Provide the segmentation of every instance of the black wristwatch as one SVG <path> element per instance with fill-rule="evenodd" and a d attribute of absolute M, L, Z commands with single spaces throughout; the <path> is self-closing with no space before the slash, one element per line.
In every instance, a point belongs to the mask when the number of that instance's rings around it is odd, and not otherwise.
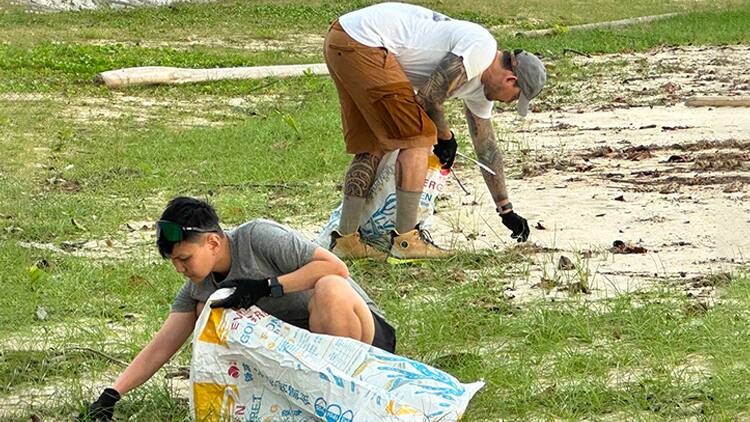
<path fill-rule="evenodd" d="M 271 297 L 276 298 L 282 297 L 284 294 L 284 290 L 277 277 L 272 277 L 268 279 L 269 286 L 271 291 Z"/>
<path fill-rule="evenodd" d="M 496 212 L 501 215 L 505 213 L 507 212 L 505 211 L 511 211 L 513 208 L 513 206 L 511 202 L 509 202 L 497 208 L 496 207 Z"/>

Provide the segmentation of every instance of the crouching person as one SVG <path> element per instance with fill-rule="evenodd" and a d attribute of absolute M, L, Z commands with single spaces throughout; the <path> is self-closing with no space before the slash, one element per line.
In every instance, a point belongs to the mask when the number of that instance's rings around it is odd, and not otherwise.
<path fill-rule="evenodd" d="M 219 288 L 234 287 L 235 291 L 225 299 L 211 303 L 212 307 L 246 307 L 257 305 L 266 312 L 286 322 L 316 333 L 350 337 L 391 352 L 395 351 L 395 331 L 384 319 L 380 311 L 363 290 L 350 278 L 347 266 L 333 254 L 309 241 L 285 226 L 266 220 L 253 220 L 227 232 L 222 231 L 216 211 L 206 202 L 186 197 L 177 197 L 170 201 L 157 224 L 157 243 L 160 254 L 171 261 L 177 271 L 188 279 L 175 298 L 169 315 L 158 332 L 108 389 L 80 416 L 79 420 L 111 420 L 116 402 L 123 396 L 149 379 L 178 351 L 191 334 L 209 296 Z"/>

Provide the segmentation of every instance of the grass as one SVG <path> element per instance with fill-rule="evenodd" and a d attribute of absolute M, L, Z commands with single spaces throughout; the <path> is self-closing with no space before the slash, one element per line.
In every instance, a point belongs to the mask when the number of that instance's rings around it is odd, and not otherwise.
<path fill-rule="evenodd" d="M 21 405 L 11 420 L 28 420 L 30 413 L 54 420 L 73 415 L 96 393 L 84 386 L 113 379 L 120 366 L 85 349 L 104 350 L 114 359 L 131 360 L 163 320 L 181 280 L 167 263 L 157 258 L 150 242 L 138 240 L 128 222 L 154 221 L 170 196 L 187 194 L 210 199 L 228 226 L 263 216 L 297 225 L 319 225 L 340 200 L 339 184 L 349 158 L 343 153 L 335 91 L 328 78 L 312 77 L 126 89 L 114 92 L 90 83 L 96 72 L 122 67 L 154 65 L 206 67 L 318 62 L 322 58 L 315 42 L 335 16 L 370 2 L 234 2 L 130 10 L 28 15 L 18 6 L 0 5 L 0 199 L 0 262 L 5 293 L 0 299 L 0 398 L 21 394 Z M 469 406 L 466 420 L 527 419 L 730 419 L 750 413 L 748 391 L 750 280 L 742 274 L 719 286 L 722 304 L 708 308 L 697 306 L 678 289 L 670 288 L 590 304 L 585 295 L 571 294 L 570 299 L 518 305 L 505 297 L 528 268 L 529 253 L 516 247 L 497 253 L 464 253 L 443 262 L 401 266 L 355 263 L 351 271 L 386 310 L 399 333 L 399 352 L 445 369 L 466 382 L 482 378 L 488 383 Z M 662 45 L 749 44 L 750 3 L 746 1 L 602 1 L 594 8 L 587 2 L 538 1 L 526 2 L 425 2 L 423 4 L 488 25 L 505 25 L 495 31 L 500 45 L 536 51 L 555 66 L 544 96 L 564 98 L 570 82 L 622 70 L 624 63 L 578 66 L 567 50 L 591 54 L 640 51 Z M 186 420 L 187 404 L 161 374 L 120 403 L 117 414 L 137 420 Z M 687 10 L 686 16 L 625 29 L 561 33 L 537 39 L 511 36 L 515 29 L 552 27 Z M 18 242 L 39 242 L 59 247 L 89 240 L 114 243 L 110 258 L 77 256 L 21 247 Z M 46 386 L 58 386 L 58 398 L 40 404 L 26 397 Z M 278 50 L 244 49 L 258 40 L 281 42 Z M 190 351 L 185 348 L 171 365 L 187 365 Z M 451 105 L 449 117 L 461 126 L 459 107 Z"/>
<path fill-rule="evenodd" d="M 285 0 L 255 2 L 226 1 L 210 5 L 175 5 L 163 8 L 145 8 L 117 11 L 87 11 L 76 14 L 65 13 L 61 14 L 29 15 L 20 7 L 8 6 L 0 10 L 5 25 L 0 26 L 0 39 L 15 44 L 30 44 L 38 36 L 57 41 L 70 41 L 107 40 L 115 38 L 120 41 L 218 39 L 238 41 L 252 39 L 272 39 L 300 33 L 323 33 L 332 20 L 345 13 L 376 2 L 370 0 L 358 1 L 315 1 L 302 3 Z M 434 0 L 419 3 L 457 18 L 471 20 L 487 26 L 500 25 L 522 28 L 561 26 L 672 12 L 698 12 L 735 7 L 742 4 L 742 0 L 698 1 L 687 3 L 677 0 L 665 1 L 641 0 L 625 3 L 613 0 L 599 1 L 600 7 L 591 8 L 587 1 L 570 2 L 550 0 L 519 3 L 508 0 L 494 1 L 487 0 L 448 2 Z"/>
<path fill-rule="evenodd" d="M 499 35 L 499 44 L 524 49 L 544 55 L 558 55 L 566 48 L 590 54 L 641 51 L 657 46 L 692 45 L 712 45 L 745 44 L 750 42 L 750 35 L 746 29 L 746 23 L 750 17 L 750 2 L 746 2 L 743 6 L 730 10 L 720 10 L 708 11 L 679 16 L 647 25 L 638 25 L 617 30 L 609 29 L 562 33 L 544 37 L 530 38 L 510 37 Z"/>
<path fill-rule="evenodd" d="M 351 266 L 355 277 L 365 282 L 400 330 L 399 352 L 442 368 L 466 382 L 482 378 L 487 384 L 470 405 L 466 420 L 483 420 L 488 414 L 513 419 L 544 418 L 577 419 L 621 414 L 676 419 L 692 416 L 718 418 L 750 412 L 750 397 L 746 393 L 750 316 L 750 278 L 737 276 L 722 293 L 722 305 L 696 311 L 681 290 L 665 289 L 638 295 L 624 295 L 592 308 L 583 296 L 563 303 L 543 302 L 528 306 L 516 306 L 503 297 L 503 288 L 511 280 L 506 272 L 521 264 L 513 250 L 500 254 L 461 254 L 449 261 L 410 266 L 385 267 L 380 264 L 362 263 Z M 104 359 L 81 352 L 27 351 L 5 350 L 0 358 L 1 391 L 21 391 L 34 385 L 104 373 L 118 368 Z M 187 407 L 158 382 L 126 399 L 120 414 L 169 420 L 184 420 Z M 158 314 L 166 310 L 170 288 L 164 288 L 153 305 L 144 304 L 142 293 L 123 294 L 128 274 L 142 274 L 148 279 L 176 279 L 164 263 L 155 265 L 166 273 L 152 276 L 147 271 L 113 266 L 102 270 L 115 273 L 107 279 L 123 299 L 120 315 L 152 308 L 160 311 L 149 317 L 158 322 Z M 147 336 L 149 326 L 144 328 L 144 336 L 136 336 L 120 345 L 124 351 L 113 356 L 123 360 L 131 359 Z M 96 349 L 100 337 L 72 332 L 68 341 Z M 33 409 L 40 416 L 73 412 L 78 404 L 74 400 L 63 407 Z M 100 320 L 118 321 L 118 315 L 101 315 L 85 309 L 54 322 L 71 320 L 82 314 Z M 92 302 L 73 293 L 69 302 Z M 59 315 L 59 310 L 51 308 L 50 315 Z M 188 358 L 184 352 L 178 362 Z"/>
<path fill-rule="evenodd" d="M 624 295 L 592 309 L 584 299 L 561 303 L 542 303 L 529 307 L 516 307 L 503 300 L 499 280 L 482 275 L 475 280 L 457 281 L 449 288 L 439 282 L 418 287 L 419 271 L 435 273 L 456 271 L 453 263 L 440 268 L 419 269 L 407 268 L 391 271 L 387 282 L 409 290 L 398 298 L 389 297 L 387 301 L 389 314 L 408 337 L 402 352 L 438 366 L 467 381 L 483 378 L 488 383 L 469 408 L 467 420 L 481 420 L 491 414 L 513 419 L 544 418 L 578 419 L 619 413 L 637 418 L 644 411 L 653 416 L 668 418 L 736 415 L 749 410 L 750 400 L 741 387 L 749 356 L 745 352 L 747 345 L 747 302 L 750 289 L 747 278 L 736 279 L 725 293 L 726 304 L 697 313 L 692 311 L 687 298 L 669 289 L 638 296 Z M 488 307 L 488 299 L 498 302 Z"/>
<path fill-rule="evenodd" d="M 0 92 L 53 92 L 63 89 L 105 95 L 105 88 L 96 88 L 90 83 L 96 73 L 117 68 L 141 66 L 216 67 L 249 66 L 285 63 L 289 64 L 322 61 L 321 51 L 315 43 L 301 50 L 295 41 L 280 50 L 258 51 L 242 49 L 244 41 L 231 34 L 257 39 L 259 29 L 252 24 L 287 31 L 293 27 L 297 34 L 314 34 L 321 38 L 327 24 L 341 12 L 355 8 L 358 4 L 312 6 L 252 5 L 245 3 L 221 3 L 217 5 L 190 5 L 116 12 L 86 12 L 79 14 L 30 15 L 5 10 L 0 19 L 0 47 Z M 726 10 L 718 7 L 650 24 L 619 30 L 600 30 L 566 33 L 540 38 L 519 38 L 502 31 L 497 34 L 499 45 L 511 48 L 523 48 L 554 60 L 570 49 L 586 53 L 608 53 L 624 51 L 640 51 L 660 45 L 705 44 L 718 45 L 746 43 L 750 40 L 744 24 L 750 19 L 750 3 L 744 1 L 735 9 Z M 230 91 L 237 96 L 254 85 L 233 84 L 213 84 L 212 94 Z M 224 39 L 222 46 L 198 45 L 183 47 L 175 43 L 203 39 Z M 226 20 L 242 22 L 243 29 L 236 28 L 226 34 L 215 24 Z M 128 28 L 142 30 L 150 28 L 158 33 L 128 34 Z M 181 90 L 189 93 L 207 89 L 205 85 Z M 95 30 L 103 33 L 95 36 L 80 33 Z M 255 16 L 257 20 L 239 18 L 245 14 Z M 285 23 L 279 23 L 284 11 L 288 12 Z M 141 39 L 151 41 L 143 46 L 137 44 Z M 102 41 L 102 45 L 90 45 L 92 41 Z M 180 29 L 190 28 L 191 33 L 183 33 Z M 567 64 L 563 74 L 571 73 Z M 228 14 L 240 15 L 229 19 Z"/>

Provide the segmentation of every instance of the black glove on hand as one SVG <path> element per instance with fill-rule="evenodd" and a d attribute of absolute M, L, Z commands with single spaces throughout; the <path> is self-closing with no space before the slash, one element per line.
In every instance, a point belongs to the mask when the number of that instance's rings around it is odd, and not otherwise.
<path fill-rule="evenodd" d="M 228 297 L 219 301 L 213 302 L 210 305 L 211 308 L 247 308 L 255 304 L 260 298 L 272 295 L 268 279 L 259 280 L 245 279 L 235 279 L 221 282 L 218 286 L 220 288 L 226 288 L 235 287 L 235 291 Z"/>
<path fill-rule="evenodd" d="M 80 421 L 111 421 L 113 416 L 114 408 L 115 404 L 120 400 L 121 396 L 117 391 L 111 388 L 106 388 L 95 402 L 90 404 L 86 412 L 80 414 L 77 420 Z"/>
<path fill-rule="evenodd" d="M 433 148 L 433 152 L 439 159 L 443 169 L 450 169 L 454 163 L 456 155 L 457 149 L 457 143 L 454 135 L 451 130 L 451 138 L 447 140 L 440 140 L 439 138 L 437 144 Z"/>
<path fill-rule="evenodd" d="M 502 219 L 502 223 L 509 229 L 512 231 L 511 238 L 515 239 L 519 242 L 523 242 L 527 241 L 530 234 L 530 229 L 527 220 L 514 212 L 515 211 L 511 211 L 500 215 Z"/>

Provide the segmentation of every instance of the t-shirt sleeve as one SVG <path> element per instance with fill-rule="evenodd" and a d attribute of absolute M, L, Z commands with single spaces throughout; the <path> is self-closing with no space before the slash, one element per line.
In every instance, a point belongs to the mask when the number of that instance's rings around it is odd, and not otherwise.
<path fill-rule="evenodd" d="M 175 297 L 171 307 L 171 312 L 195 312 L 197 304 L 198 301 L 191 296 L 191 289 L 192 285 L 190 280 L 186 280 L 182 287 Z"/>
<path fill-rule="evenodd" d="M 477 96 L 473 96 L 464 98 L 464 103 L 469 110 L 476 116 L 483 119 L 492 119 L 492 111 L 494 106 L 494 102 L 488 100 L 482 96 L 481 98 Z"/>
<path fill-rule="evenodd" d="M 309 263 L 315 250 L 318 246 L 298 233 L 285 226 L 271 222 L 256 225 L 252 231 L 251 235 L 253 242 L 253 249 L 260 253 L 266 260 L 270 264 L 279 270 L 281 274 L 286 274 L 292 272 Z"/>
<path fill-rule="evenodd" d="M 461 34 L 450 51 L 456 55 L 462 57 L 464 66 L 467 76 L 468 81 L 479 75 L 490 66 L 497 53 L 497 43 L 490 33 L 478 25 L 470 24 L 466 27 L 461 29 Z"/>

